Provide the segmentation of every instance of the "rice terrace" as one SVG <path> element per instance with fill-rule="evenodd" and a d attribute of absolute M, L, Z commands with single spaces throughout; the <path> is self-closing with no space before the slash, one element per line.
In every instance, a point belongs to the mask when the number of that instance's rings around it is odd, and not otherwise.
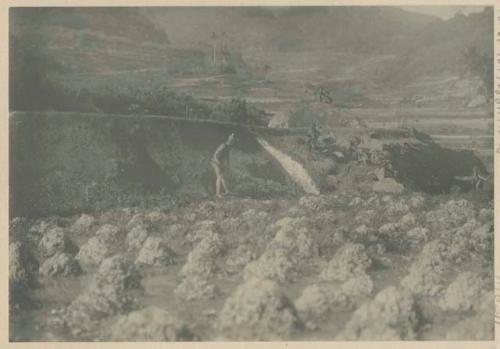
<path fill-rule="evenodd" d="M 10 8 L 9 224 L 9 334 L 11 342 L 54 341 L 255 341 L 494 340 L 493 163 L 493 7 L 481 6 L 398 7 L 333 6 L 329 7 L 220 7 Z"/>

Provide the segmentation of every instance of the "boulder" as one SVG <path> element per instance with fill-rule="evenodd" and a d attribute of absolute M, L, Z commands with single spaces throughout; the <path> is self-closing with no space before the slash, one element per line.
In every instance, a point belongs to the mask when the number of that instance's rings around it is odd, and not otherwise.
<path fill-rule="evenodd" d="M 405 138 L 398 138 L 391 140 L 386 140 L 382 150 L 387 154 L 386 159 L 392 168 L 392 172 L 396 174 L 395 179 L 406 187 L 433 194 L 438 193 L 448 193 L 453 186 L 462 184 L 456 181 L 456 177 L 472 175 L 474 166 L 478 168 L 480 173 L 486 173 L 486 168 L 482 161 L 477 157 L 473 151 L 465 150 L 456 150 L 442 147 L 428 136 L 413 129 L 407 131 Z"/>

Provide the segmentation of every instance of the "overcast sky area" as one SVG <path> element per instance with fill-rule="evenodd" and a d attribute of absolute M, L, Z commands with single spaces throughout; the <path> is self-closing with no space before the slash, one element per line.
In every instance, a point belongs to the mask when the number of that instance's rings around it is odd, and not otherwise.
<path fill-rule="evenodd" d="M 410 11 L 422 13 L 435 16 L 444 19 L 448 19 L 454 16 L 457 12 L 461 11 L 462 13 L 467 14 L 477 12 L 481 12 L 484 8 L 484 6 L 438 6 L 431 5 L 427 6 L 400 6 L 400 8 Z"/>

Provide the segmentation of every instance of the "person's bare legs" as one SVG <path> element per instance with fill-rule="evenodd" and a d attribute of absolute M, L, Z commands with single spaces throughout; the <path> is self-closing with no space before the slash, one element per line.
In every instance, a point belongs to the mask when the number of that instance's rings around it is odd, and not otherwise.
<path fill-rule="evenodd" d="M 221 190 L 221 178 L 219 177 L 217 177 L 216 182 L 216 196 L 218 197 L 222 197 Z"/>
<path fill-rule="evenodd" d="M 220 182 L 224 191 L 225 194 L 229 194 L 229 191 L 226 184 L 224 179 L 222 175 L 220 178 Z"/>
<path fill-rule="evenodd" d="M 221 190 L 222 186 L 226 192 L 227 189 L 225 183 L 222 177 L 222 172 L 220 166 L 216 163 L 212 163 L 212 166 L 214 170 L 216 176 L 216 180 L 215 184 L 216 186 L 216 196 L 218 197 L 222 197 Z"/>

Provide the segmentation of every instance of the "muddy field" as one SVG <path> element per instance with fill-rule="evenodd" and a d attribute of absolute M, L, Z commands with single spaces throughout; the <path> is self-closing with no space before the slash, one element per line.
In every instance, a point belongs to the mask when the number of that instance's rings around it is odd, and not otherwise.
<path fill-rule="evenodd" d="M 256 200 L 232 197 L 217 201 L 207 200 L 169 211 L 127 209 L 68 217 L 48 217 L 36 219 L 15 218 L 11 220 L 10 273 L 10 337 L 12 341 L 151 340 L 357 340 L 489 340 L 493 338 L 493 207 L 482 193 L 430 196 L 406 192 L 397 195 L 347 190 L 333 194 L 290 199 Z"/>

